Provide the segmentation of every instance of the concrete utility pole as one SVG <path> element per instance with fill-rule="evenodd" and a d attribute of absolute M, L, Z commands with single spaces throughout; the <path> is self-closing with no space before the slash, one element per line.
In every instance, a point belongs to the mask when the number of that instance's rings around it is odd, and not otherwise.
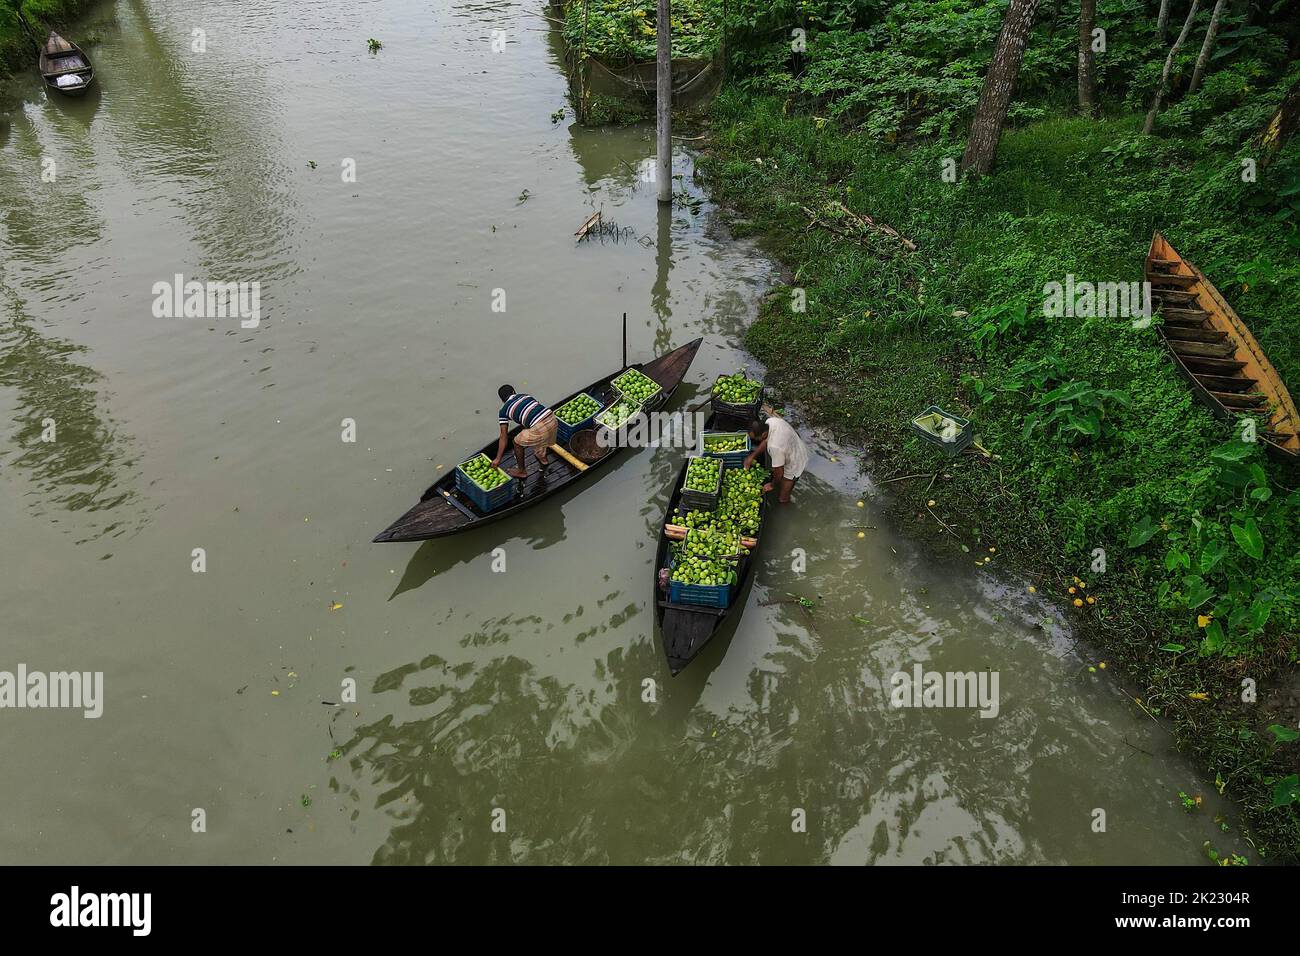
<path fill-rule="evenodd" d="M 672 184 L 671 161 L 672 153 L 671 128 L 672 84 L 671 59 L 671 0 L 658 0 L 656 31 L 657 35 L 656 82 L 657 160 L 656 168 L 657 198 L 660 203 L 672 203 Z"/>

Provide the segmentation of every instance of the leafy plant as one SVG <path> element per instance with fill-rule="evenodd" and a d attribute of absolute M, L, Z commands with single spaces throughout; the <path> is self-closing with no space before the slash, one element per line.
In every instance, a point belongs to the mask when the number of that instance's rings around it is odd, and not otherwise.
<path fill-rule="evenodd" d="M 1102 438 L 1108 418 L 1113 418 L 1117 406 L 1127 406 L 1130 400 L 1126 392 L 1094 387 L 1089 381 L 1073 381 L 1034 398 L 1035 409 L 1025 420 L 1023 433 L 1026 440 L 1036 429 L 1041 428 L 1064 442 Z"/>

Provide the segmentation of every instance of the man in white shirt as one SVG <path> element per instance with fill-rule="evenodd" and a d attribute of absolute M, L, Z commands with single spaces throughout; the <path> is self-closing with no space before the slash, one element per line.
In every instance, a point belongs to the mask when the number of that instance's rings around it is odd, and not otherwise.
<path fill-rule="evenodd" d="M 756 443 L 751 454 L 745 459 L 744 466 L 747 470 L 767 452 L 773 467 L 771 481 L 765 485 L 763 491 L 768 492 L 778 488 L 778 501 L 783 504 L 788 504 L 793 487 L 806 468 L 809 457 L 807 448 L 791 425 L 777 415 L 770 415 L 765 419 L 756 419 L 750 425 L 748 430 L 752 443 Z"/>

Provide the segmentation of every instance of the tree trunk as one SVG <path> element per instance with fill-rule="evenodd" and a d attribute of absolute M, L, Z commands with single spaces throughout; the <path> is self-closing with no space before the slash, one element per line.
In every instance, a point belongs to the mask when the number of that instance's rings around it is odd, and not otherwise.
<path fill-rule="evenodd" d="M 1147 135 L 1153 132 L 1160 105 L 1167 88 L 1169 75 L 1175 58 L 1190 31 L 1192 23 L 1199 7 L 1199 0 L 1192 0 L 1192 4 L 1184 24 L 1167 57 L 1151 108 L 1145 120 L 1143 131 Z"/>
<path fill-rule="evenodd" d="M 1215 42 L 1222 12 L 1227 0 L 1217 0 L 1211 18 L 1203 44 L 1193 73 L 1188 92 L 1193 93 L 1198 89 L 1211 56 Z"/>
<path fill-rule="evenodd" d="M 977 176 L 989 173 L 993 167 L 996 149 L 1014 91 L 1026 43 L 1036 15 L 1039 0 L 1012 0 L 1007 10 L 977 106 L 961 165 L 963 173 Z"/>
<path fill-rule="evenodd" d="M 1078 91 L 1079 107 L 1081 114 L 1087 117 L 1095 117 L 1097 113 L 1096 86 L 1094 55 L 1092 47 L 1092 33 L 1095 27 L 1096 0 L 1081 0 L 1080 7 L 1078 49 Z"/>
<path fill-rule="evenodd" d="M 1300 81 L 1291 87 L 1282 103 L 1256 138 L 1255 146 L 1261 152 L 1260 165 L 1268 165 L 1276 156 L 1300 127 Z"/>
<path fill-rule="evenodd" d="M 1163 43 L 1167 41 L 1168 24 L 1170 12 L 1170 0 L 1161 0 L 1158 14 L 1157 25 L 1157 31 L 1160 42 Z"/>
<path fill-rule="evenodd" d="M 671 131 L 672 78 L 671 67 L 671 0 L 658 0 L 656 28 L 657 39 L 656 52 L 656 105 L 657 151 L 656 173 L 657 179 L 657 198 L 659 203 L 671 203 L 673 185 L 671 171 L 672 146 Z"/>

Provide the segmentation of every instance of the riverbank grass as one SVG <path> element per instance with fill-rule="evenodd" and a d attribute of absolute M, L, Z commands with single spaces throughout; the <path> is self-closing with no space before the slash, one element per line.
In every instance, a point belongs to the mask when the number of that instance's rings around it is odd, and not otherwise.
<path fill-rule="evenodd" d="M 67 29 L 69 22 L 91 6 L 90 0 L 20 0 L 0 0 L 0 75 L 11 73 L 29 63 L 34 56 L 32 39 L 24 29 L 18 15 L 19 11 L 39 38 L 52 29 Z"/>
<path fill-rule="evenodd" d="M 1004 135 L 994 176 L 964 184 L 950 176 L 963 145 L 954 139 L 896 148 L 809 115 L 791 114 L 787 103 L 728 89 L 714 105 L 711 145 L 702 165 L 715 197 L 736 211 L 735 232 L 755 235 L 793 271 L 789 285 L 770 296 L 745 340 L 782 390 L 818 423 L 869 448 L 880 476 L 920 474 L 926 478 L 889 484 L 899 520 L 956 559 L 991 569 L 1014 565 L 1045 595 L 1058 596 L 1130 687 L 1135 707 L 1170 720 L 1180 746 L 1197 759 L 1220 788 L 1243 801 L 1260 849 L 1271 857 L 1295 858 L 1300 845 L 1295 745 L 1268 727 L 1294 728 L 1298 716 L 1288 706 L 1300 628 L 1300 483 L 1195 402 L 1150 329 L 1135 328 L 1131 317 L 1046 316 L 1043 301 L 1048 282 L 1141 282 L 1144 256 L 1155 228 L 1207 273 L 1252 328 L 1284 378 L 1300 386 L 1300 340 L 1287 325 L 1300 310 L 1300 270 L 1288 217 L 1261 215 L 1281 190 L 1276 184 L 1242 182 L 1239 156 L 1192 138 L 1139 136 L 1140 116 L 1045 119 Z M 932 403 L 974 420 L 979 441 L 998 457 L 948 460 L 908 431 L 908 420 Z M 891 225 L 918 250 L 866 221 Z"/>

